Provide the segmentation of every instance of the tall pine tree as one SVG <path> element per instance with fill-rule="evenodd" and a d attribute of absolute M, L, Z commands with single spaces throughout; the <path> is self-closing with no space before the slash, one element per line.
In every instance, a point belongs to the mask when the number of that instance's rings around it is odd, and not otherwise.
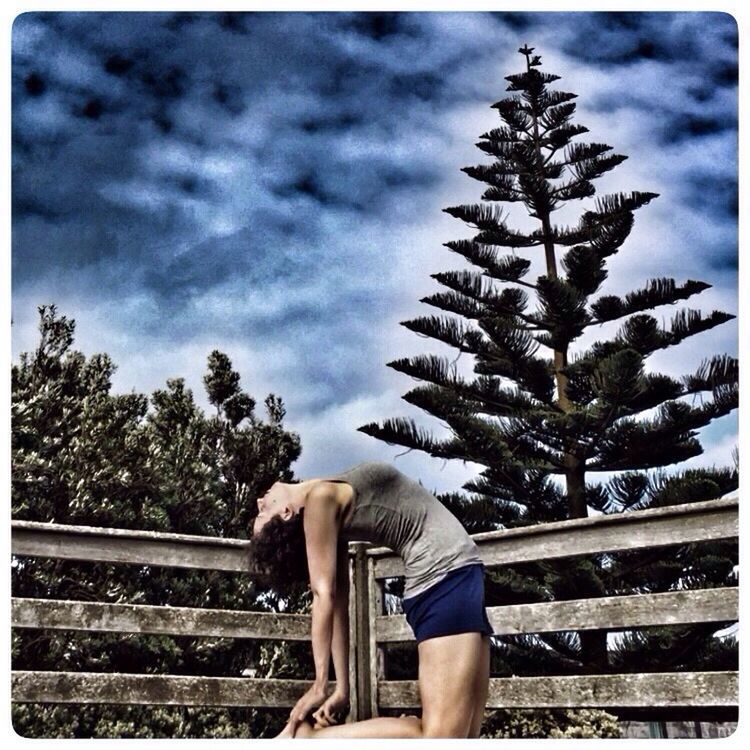
<path fill-rule="evenodd" d="M 360 426 L 360 432 L 444 459 L 461 459 L 485 466 L 480 475 L 463 486 L 470 496 L 455 492 L 440 496 L 471 532 L 586 517 L 590 509 L 610 513 L 716 498 L 738 487 L 737 467 L 666 473 L 663 468 L 701 454 L 697 430 L 737 408 L 738 362 L 726 354 L 707 357 L 694 373 L 678 379 L 646 369 L 649 356 L 734 318 L 726 312 L 680 309 L 664 327 L 649 310 L 688 299 L 711 286 L 701 281 L 654 278 L 624 296 L 599 293 L 607 277 L 606 260 L 619 251 L 634 226 L 634 213 L 659 195 L 651 192 L 614 193 L 597 198 L 574 227 L 554 224 L 553 213 L 570 203 L 595 195 L 593 181 L 628 158 L 602 143 L 572 143 L 588 129 L 571 121 L 577 95 L 549 88 L 560 76 L 540 71 L 540 57 L 524 45 L 525 71 L 505 77 L 513 94 L 493 105 L 504 124 L 482 135 L 478 147 L 494 161 L 461 170 L 486 185 L 481 203 L 443 209 L 478 231 L 472 238 L 446 242 L 447 247 L 467 261 L 470 267 L 432 275 L 446 289 L 420 300 L 451 315 L 424 316 L 401 324 L 473 357 L 473 378 L 462 376 L 446 356 L 422 355 L 388 362 L 389 366 L 423 382 L 402 398 L 445 423 L 451 436 L 440 440 L 405 416 Z M 712 542 L 665 549 L 601 555 L 515 566 L 491 572 L 488 582 L 488 605 L 732 585 L 738 550 L 734 542 Z M 736 641 L 711 638 L 725 623 L 632 630 L 614 649 L 608 649 L 606 630 L 497 637 L 493 674 L 560 674 L 697 669 L 737 669 Z M 592 327 L 621 320 L 615 335 L 574 351 L 574 343 Z M 502 204 L 521 204 L 536 225 L 530 232 L 510 227 Z M 527 278 L 534 258 L 545 270 L 534 281 Z M 598 472 L 616 472 L 609 481 L 596 481 Z"/>

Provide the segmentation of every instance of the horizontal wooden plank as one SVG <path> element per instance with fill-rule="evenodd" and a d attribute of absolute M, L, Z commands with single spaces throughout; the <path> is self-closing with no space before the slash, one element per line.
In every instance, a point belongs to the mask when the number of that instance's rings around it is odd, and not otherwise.
<path fill-rule="evenodd" d="M 737 497 L 562 521 L 473 535 L 485 565 L 492 566 L 602 552 L 651 547 L 738 536 Z M 149 531 L 71 525 L 26 521 L 12 521 L 11 550 L 13 555 L 233 571 L 252 573 L 248 539 L 208 537 Z M 366 555 L 376 558 L 375 576 L 379 579 L 404 575 L 403 562 L 391 549 L 366 545 Z M 353 542 L 349 544 L 350 554 L 354 554 Z"/>
<path fill-rule="evenodd" d="M 12 525 L 11 554 L 62 559 L 164 566 L 185 568 L 219 570 L 250 573 L 249 540 L 205 537 L 132 530 L 74 526 L 13 521 Z"/>
<path fill-rule="evenodd" d="M 11 698 L 13 702 L 111 703 L 115 704 L 285 707 L 293 706 L 310 685 L 310 681 L 271 679 L 92 673 L 13 671 L 11 675 Z M 491 678 L 487 708 L 666 707 L 688 706 L 703 707 L 738 706 L 738 672 L 654 673 L 599 675 Z M 379 706 L 385 708 L 415 708 L 420 707 L 418 681 L 382 681 L 378 683 Z"/>
<path fill-rule="evenodd" d="M 117 604 L 13 597 L 11 604 L 11 626 L 21 628 L 42 628 L 105 632 L 161 634 L 263 639 L 309 641 L 311 637 L 311 615 L 149 605 Z"/>
<path fill-rule="evenodd" d="M 652 673 L 572 676 L 490 678 L 487 708 L 595 708 L 691 706 L 700 707 L 737 706 L 739 697 L 738 672 L 724 671 L 716 672 Z M 416 708 L 420 706 L 418 681 L 380 681 L 378 685 L 379 706 L 383 708 Z"/>
<path fill-rule="evenodd" d="M 139 540 L 196 544 L 201 544 L 211 547 L 234 547 L 246 545 L 249 540 L 236 538 L 181 534 L 173 532 L 80 525 L 60 524 L 52 522 L 45 522 L 12 520 L 12 533 L 32 532 L 56 534 L 64 532 L 69 535 L 91 536 L 89 537 L 103 536 L 133 541 Z"/>
<path fill-rule="evenodd" d="M 629 595 L 539 603 L 529 603 L 486 608 L 488 617 L 497 635 L 549 632 L 562 630 L 621 629 L 659 625 L 698 623 L 739 619 L 738 587 L 718 588 Z M 403 614 L 376 617 L 377 642 L 405 642 L 414 640 L 414 636 Z"/>
<path fill-rule="evenodd" d="M 214 570 L 253 573 L 248 539 L 213 537 L 150 531 L 23 521 L 11 521 L 11 554 L 19 556 L 44 557 L 49 558 Z M 349 544 L 350 554 L 354 554 L 353 545 Z"/>
<path fill-rule="evenodd" d="M 11 701 L 16 702 L 148 705 L 214 706 L 280 707 L 292 707 L 312 683 L 301 680 L 125 674 L 59 672 L 51 671 L 12 671 L 11 676 Z"/>
<path fill-rule="evenodd" d="M 483 562 L 488 567 L 590 554 L 647 548 L 734 537 L 738 537 L 738 501 L 736 497 L 714 500 L 547 523 L 517 528 L 500 530 L 473 535 Z M 389 550 L 381 547 L 368 549 L 366 554 L 375 557 L 375 575 L 378 579 L 402 576 L 405 572 L 402 559 Z"/>

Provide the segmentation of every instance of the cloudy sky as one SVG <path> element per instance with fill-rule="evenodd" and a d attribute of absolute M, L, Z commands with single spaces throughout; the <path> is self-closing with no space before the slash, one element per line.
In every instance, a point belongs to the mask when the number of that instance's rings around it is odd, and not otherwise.
<path fill-rule="evenodd" d="M 300 433 L 304 452 L 294 468 L 300 477 L 328 475 L 370 458 L 389 460 L 438 491 L 456 489 L 480 467 L 402 451 L 356 431 L 363 424 L 403 415 L 443 436 L 441 425 L 400 398 L 417 383 L 385 366 L 389 360 L 424 353 L 455 355 L 453 350 L 408 331 L 399 322 L 439 312 L 418 300 L 441 289 L 429 274 L 466 266 L 441 243 L 474 233 L 441 209 L 479 200 L 483 187 L 459 169 L 489 160 L 475 145 L 479 135 L 502 124 L 491 104 L 507 96 L 505 76 L 524 70 L 518 47 L 529 43 L 542 58 L 543 70 L 562 76 L 552 87 L 579 94 L 574 120 L 590 130 L 578 142 L 604 142 L 629 159 L 595 182 L 598 195 L 633 190 L 658 192 L 659 197 L 637 212 L 635 229 L 610 266 L 605 293 L 626 293 L 656 276 L 704 280 L 714 287 L 689 301 L 691 307 L 737 313 L 737 26 L 731 15 L 693 11 L 676 13 L 172 13 L 25 13 L 13 23 L 13 104 L 12 347 L 14 359 L 37 344 L 38 304 L 52 303 L 77 322 L 76 346 L 88 355 L 106 350 L 117 364 L 115 392 L 151 392 L 171 377 L 184 377 L 202 406 L 208 406 L 201 381 L 210 350 L 225 351 L 242 377 L 241 385 L 259 402 L 273 391 L 287 404 L 287 427 Z M 649 359 L 650 367 L 676 376 L 692 372 L 706 355 L 737 352 L 736 320 Z M 688 465 L 727 464 L 736 441 L 735 414 L 701 431 L 706 452 Z M 593 198 L 560 210 L 556 221 L 573 224 Z M 513 210 L 515 226 L 531 229 L 530 218 Z M 675 310 L 661 307 L 656 314 L 666 322 Z M 591 335 L 609 335 L 617 328 L 604 326 Z"/>

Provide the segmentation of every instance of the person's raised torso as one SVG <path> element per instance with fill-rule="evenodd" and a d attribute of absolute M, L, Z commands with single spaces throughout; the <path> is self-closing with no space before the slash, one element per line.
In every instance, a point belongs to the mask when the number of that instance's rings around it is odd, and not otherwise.
<path fill-rule="evenodd" d="M 432 493 L 388 463 L 373 461 L 361 463 L 346 471 L 324 478 L 324 481 L 346 482 L 354 489 L 343 509 L 339 536 L 348 541 L 364 541 L 388 547 L 401 556 L 405 567 L 405 584 L 404 597 L 414 596 L 440 580 L 450 571 L 468 564 L 482 562 L 477 546 L 458 520 Z"/>

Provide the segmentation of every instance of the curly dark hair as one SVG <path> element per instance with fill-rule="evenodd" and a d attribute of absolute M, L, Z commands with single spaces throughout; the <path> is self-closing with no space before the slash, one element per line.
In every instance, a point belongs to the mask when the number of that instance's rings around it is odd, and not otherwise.
<path fill-rule="evenodd" d="M 272 586 L 287 589 L 297 585 L 310 583 L 303 523 L 304 508 L 300 508 L 299 512 L 286 522 L 278 515 L 271 518 L 262 528 L 258 534 L 251 537 L 250 544 L 250 563 L 253 574 Z"/>

